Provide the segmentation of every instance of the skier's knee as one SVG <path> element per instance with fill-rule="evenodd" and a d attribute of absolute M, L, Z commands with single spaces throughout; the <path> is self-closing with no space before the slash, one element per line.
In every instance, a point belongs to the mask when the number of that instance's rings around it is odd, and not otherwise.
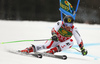
<path fill-rule="evenodd" d="M 60 46 L 58 44 L 57 49 L 58 47 L 58 52 L 62 51 L 61 50 Z"/>
<path fill-rule="evenodd" d="M 34 52 L 36 52 L 35 44 L 34 46 L 32 43 L 33 51 Z"/>

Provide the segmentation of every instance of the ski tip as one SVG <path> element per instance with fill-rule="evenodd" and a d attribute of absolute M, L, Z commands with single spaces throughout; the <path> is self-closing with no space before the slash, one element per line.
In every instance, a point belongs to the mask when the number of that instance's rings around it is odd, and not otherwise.
<path fill-rule="evenodd" d="M 37 56 L 38 58 L 42 58 L 42 54 L 38 54 Z"/>
<path fill-rule="evenodd" d="M 66 54 L 65 56 L 64 54 L 62 57 L 63 60 L 66 60 L 67 58 Z"/>

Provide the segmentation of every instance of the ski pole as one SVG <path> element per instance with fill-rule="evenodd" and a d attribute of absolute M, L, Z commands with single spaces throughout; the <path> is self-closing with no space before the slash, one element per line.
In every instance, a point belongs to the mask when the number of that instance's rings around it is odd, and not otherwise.
<path fill-rule="evenodd" d="M 1 44 L 12 43 L 22 42 L 33 41 L 41 41 L 52 40 L 50 39 L 43 39 L 39 40 L 23 40 L 15 41 L 5 42 L 1 42 Z"/>
<path fill-rule="evenodd" d="M 77 49 L 72 47 L 71 49 L 73 49 L 79 52 L 81 52 L 81 51 Z"/>

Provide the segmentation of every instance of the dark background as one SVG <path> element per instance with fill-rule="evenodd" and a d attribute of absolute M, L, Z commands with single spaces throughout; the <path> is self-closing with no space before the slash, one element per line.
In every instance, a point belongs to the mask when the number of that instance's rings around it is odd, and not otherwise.
<path fill-rule="evenodd" d="M 25 20 L 32 21 L 36 20 L 49 21 L 53 21 L 51 22 L 55 21 L 60 20 L 59 4 L 59 0 L 0 0 L 0 19 L 5 20 L 17 20 L 15 21 L 21 20 Z M 76 21 L 74 22 L 85 23 L 96 24 L 100 24 L 100 0 L 81 0 L 80 3 L 76 18 Z M 76 3 L 77 0 L 70 0 L 70 1 L 73 5 L 74 6 L 76 5 L 77 1 Z M 75 4 L 73 4 L 74 2 Z"/>

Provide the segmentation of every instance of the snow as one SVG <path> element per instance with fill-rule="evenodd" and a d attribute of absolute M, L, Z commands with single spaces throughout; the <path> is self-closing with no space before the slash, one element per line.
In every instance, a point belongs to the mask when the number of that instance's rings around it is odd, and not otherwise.
<path fill-rule="evenodd" d="M 56 54 L 63 55 L 64 55 L 64 54 L 68 56 L 68 59 L 66 60 L 57 59 L 48 57 L 45 57 L 45 56 L 41 59 L 36 58 L 34 57 L 30 57 L 24 56 L 13 54 L 8 52 L 8 50 L 14 50 L 25 49 L 26 47 L 30 47 L 32 43 L 33 44 L 44 44 L 45 42 L 46 41 L 28 42 L 24 42 L 12 43 L 4 44 L 0 44 L 0 64 L 41 64 L 39 63 L 44 64 L 73 64 L 100 64 L 100 50 L 99 52 L 100 46 L 100 25 L 96 25 L 95 23 L 95 25 L 83 24 L 75 23 L 74 25 L 77 27 L 80 33 L 84 43 L 85 47 L 88 51 L 88 55 L 86 56 L 82 56 L 81 53 L 80 53 L 73 49 L 66 50 Z M 49 39 L 51 36 L 51 30 L 54 25 L 57 22 L 49 22 L 37 21 L 39 22 L 35 21 L 34 22 L 30 21 L 10 21 L 0 20 L 0 43 L 3 42 L 15 41 L 20 40 L 32 40 L 45 39 Z M 72 47 L 79 49 L 77 46 L 76 42 L 74 38 L 75 37 L 71 37 L 74 39 L 74 46 Z"/>

